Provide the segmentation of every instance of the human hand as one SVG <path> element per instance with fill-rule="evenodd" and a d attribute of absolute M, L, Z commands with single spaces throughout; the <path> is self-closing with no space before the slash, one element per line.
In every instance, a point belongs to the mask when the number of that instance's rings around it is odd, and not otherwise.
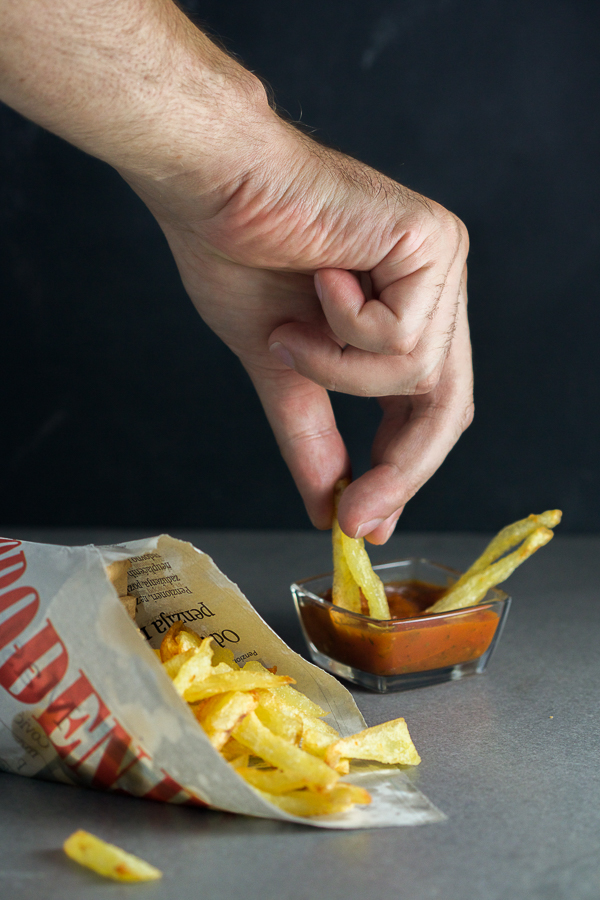
<path fill-rule="evenodd" d="M 268 113 L 261 121 L 261 138 L 240 134 L 238 152 L 244 166 L 232 169 L 229 185 L 219 172 L 220 200 L 197 189 L 194 172 L 161 186 L 159 199 L 147 185 L 136 186 L 163 227 L 189 294 L 203 318 L 242 361 L 257 390 L 280 447 L 316 527 L 330 527 L 333 485 L 351 469 L 333 414 L 327 390 L 378 397 L 385 413 L 373 445 L 373 467 L 345 491 L 338 514 L 345 533 L 383 544 L 391 534 L 404 505 L 437 469 L 472 417 L 472 378 L 466 307 L 466 259 L 468 239 L 463 225 L 442 207 L 411 192 L 359 162 L 322 147 Z M 251 165 L 247 158 L 248 141 L 256 149 Z M 367 280 L 354 273 L 370 273 Z"/>
<path fill-rule="evenodd" d="M 334 484 L 351 466 L 334 419 L 327 390 L 379 397 L 385 413 L 373 446 L 373 469 L 348 487 L 340 504 L 339 519 L 344 532 L 385 542 L 406 502 L 440 464 L 472 416 L 472 392 L 465 289 L 466 230 L 456 217 L 363 164 L 321 146 L 277 117 L 268 105 L 261 83 L 196 29 L 171 0 L 121 0 L 109 4 L 87 0 L 0 0 L 0 98 L 27 116 L 117 168 L 151 208 L 168 239 L 187 290 L 203 318 L 240 358 L 256 387 L 279 444 L 315 526 L 330 526 Z"/>

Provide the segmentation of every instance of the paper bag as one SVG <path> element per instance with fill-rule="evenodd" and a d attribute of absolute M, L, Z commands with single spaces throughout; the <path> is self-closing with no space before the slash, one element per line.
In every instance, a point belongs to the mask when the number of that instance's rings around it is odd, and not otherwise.
<path fill-rule="evenodd" d="M 283 812 L 258 795 L 213 748 L 186 703 L 178 695 L 153 651 L 176 620 L 232 650 L 239 665 L 252 658 L 295 678 L 295 687 L 330 712 L 327 719 L 344 737 L 366 726 L 349 692 L 337 680 L 291 651 L 258 615 L 241 592 L 206 555 L 189 544 L 165 535 L 113 546 L 64 547 L 0 539 L 0 768 L 9 772 L 157 800 L 199 806 L 329 828 L 357 828 L 420 824 L 445 818 L 398 768 L 360 762 L 345 779 L 365 787 L 373 797 L 371 806 L 358 806 L 344 814 L 300 819 Z"/>

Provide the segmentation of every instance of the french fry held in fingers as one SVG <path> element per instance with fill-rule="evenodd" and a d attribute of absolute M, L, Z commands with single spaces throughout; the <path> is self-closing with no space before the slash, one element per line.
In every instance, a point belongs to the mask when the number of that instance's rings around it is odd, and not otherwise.
<path fill-rule="evenodd" d="M 403 719 L 366 730 L 351 738 L 341 738 L 336 729 L 323 720 L 327 712 L 293 687 L 294 679 L 266 669 L 259 661 L 249 661 L 241 668 L 213 647 L 211 639 L 201 639 L 178 622 L 164 637 L 163 668 L 181 697 L 188 702 L 197 720 L 213 746 L 260 796 L 289 814 L 303 817 L 343 813 L 357 804 L 367 804 L 372 801 L 367 791 L 340 779 L 349 772 L 351 759 L 367 759 L 388 764 L 394 759 L 397 763 L 416 765 L 420 760 Z"/>
<path fill-rule="evenodd" d="M 505 528 L 493 539 L 484 552 L 461 578 L 435 603 L 426 612 L 431 614 L 469 607 L 482 601 L 490 589 L 505 581 L 513 571 L 535 552 L 551 540 L 554 535 L 551 527 L 559 523 L 562 515 L 561 510 L 551 510 L 537 516 L 532 515 Z M 520 547 L 503 557 L 505 552 L 520 543 Z"/>
<path fill-rule="evenodd" d="M 332 602 L 336 605 L 353 612 L 366 612 L 371 618 L 390 619 L 389 607 L 383 584 L 372 568 L 364 543 L 364 539 L 354 539 L 347 536 L 340 528 L 337 516 L 339 501 L 344 490 L 349 483 L 349 479 L 342 479 L 336 485 L 334 493 L 334 516 L 332 528 L 334 571 L 332 591 Z M 367 610 L 362 610 L 362 597 L 366 600 Z"/>
<path fill-rule="evenodd" d="M 553 537 L 553 528 L 561 522 L 562 510 L 554 509 L 517 521 L 501 530 L 471 567 L 431 606 L 425 610 L 425 614 L 434 614 L 473 606 L 481 602 L 489 590 L 506 580 L 516 568 Z M 343 533 L 338 523 L 337 512 L 341 495 L 350 482 L 347 478 L 337 482 L 334 492 L 333 547 L 333 565 L 332 601 L 335 606 L 377 619 L 390 619 L 389 605 L 382 582 L 372 568 L 363 542 L 352 539 Z"/>

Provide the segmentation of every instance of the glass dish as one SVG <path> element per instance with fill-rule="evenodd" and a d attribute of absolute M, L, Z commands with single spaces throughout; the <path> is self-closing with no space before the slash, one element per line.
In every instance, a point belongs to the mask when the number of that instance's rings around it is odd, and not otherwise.
<path fill-rule="evenodd" d="M 454 680 L 484 671 L 499 640 L 512 599 L 500 589 L 491 589 L 479 605 L 459 610 L 404 619 L 378 620 L 334 606 L 325 596 L 332 586 L 332 573 L 304 579 L 290 586 L 295 605 L 312 660 L 326 670 L 349 681 L 378 692 L 396 691 Z M 390 592 L 396 586 L 417 582 L 444 587 L 453 583 L 460 575 L 457 571 L 425 559 L 410 558 L 373 567 Z"/>

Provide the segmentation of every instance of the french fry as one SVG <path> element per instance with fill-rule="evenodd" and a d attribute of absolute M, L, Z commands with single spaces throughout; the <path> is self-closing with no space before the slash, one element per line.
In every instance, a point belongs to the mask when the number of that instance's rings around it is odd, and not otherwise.
<path fill-rule="evenodd" d="M 205 677 L 211 673 L 213 652 L 210 638 L 205 638 L 198 647 L 192 648 L 190 650 L 191 655 L 182 665 L 173 680 L 173 684 L 178 693 L 183 696 L 188 689 L 196 682 L 202 682 Z"/>
<path fill-rule="evenodd" d="M 482 600 L 490 589 L 506 580 L 516 568 L 537 550 L 551 540 L 554 532 L 547 528 L 542 526 L 536 528 L 524 541 L 517 550 L 485 568 L 481 571 L 477 571 L 467 579 L 454 585 L 434 604 L 426 611 L 431 614 L 469 607 L 477 604 Z"/>
<path fill-rule="evenodd" d="M 163 663 L 168 661 L 171 658 L 180 654 L 181 650 L 177 641 L 176 640 L 176 636 L 183 626 L 183 622 L 177 622 L 170 627 L 162 640 L 160 648 L 160 655 Z"/>
<path fill-rule="evenodd" d="M 298 774 L 296 771 L 275 769 L 260 769 L 252 767 L 250 768 L 237 768 L 238 773 L 252 786 L 263 792 L 274 794 L 280 794 L 306 787 L 310 783 L 310 779 L 303 773 Z"/>
<path fill-rule="evenodd" d="M 362 607 L 360 589 L 351 572 L 345 557 L 343 538 L 344 534 L 340 527 L 337 516 L 338 505 L 343 491 L 349 483 L 349 479 L 341 479 L 336 485 L 334 492 L 334 514 L 332 526 L 333 563 L 332 601 L 335 605 L 352 612 L 361 613 Z"/>
<path fill-rule="evenodd" d="M 382 581 L 372 568 L 367 552 L 364 546 L 364 539 L 352 539 L 342 533 L 342 544 L 346 561 L 351 572 L 366 598 L 369 609 L 369 615 L 376 619 L 390 619 L 389 606 Z"/>
<path fill-rule="evenodd" d="M 190 649 L 199 648 L 202 644 L 204 639 L 191 630 L 185 629 L 180 631 L 177 636 L 176 640 L 180 647 L 180 652 L 185 652 Z"/>
<path fill-rule="evenodd" d="M 340 776 L 328 765 L 320 759 L 290 744 L 282 738 L 274 734 L 262 724 L 253 711 L 243 719 L 234 729 L 233 735 L 237 741 L 248 748 L 252 754 L 260 757 L 272 765 L 284 771 L 288 770 L 300 773 L 307 779 L 307 783 L 316 790 L 322 790 L 332 787 Z"/>
<path fill-rule="evenodd" d="M 372 568 L 363 540 L 348 537 L 341 529 L 337 517 L 337 510 L 342 493 L 349 483 L 348 479 L 342 479 L 336 485 L 334 492 L 334 515 L 332 529 L 334 571 L 333 575 L 332 600 L 334 604 L 350 611 L 360 613 L 362 609 L 361 598 L 361 590 L 367 602 L 370 617 L 378 619 L 390 619 L 389 607 L 383 584 Z"/>
<path fill-rule="evenodd" d="M 267 672 L 263 674 L 244 671 L 229 671 L 214 675 L 210 674 L 202 680 L 195 682 L 183 692 L 182 696 L 189 703 L 193 703 L 211 696 L 229 691 L 245 691 L 279 686 L 293 683 L 294 679 L 288 676 L 273 675 Z"/>
<path fill-rule="evenodd" d="M 102 876 L 121 882 L 138 882 L 156 880 L 162 878 L 162 872 L 143 860 L 83 830 L 79 830 L 71 834 L 63 844 L 64 852 L 74 861 L 92 870 Z"/>
<path fill-rule="evenodd" d="M 182 667 L 195 653 L 195 649 L 190 649 L 184 653 L 180 653 L 169 658 L 162 664 L 165 671 L 172 680 L 176 677 Z"/>
<path fill-rule="evenodd" d="M 184 622 L 178 621 L 172 625 L 166 633 L 161 643 L 160 654 L 163 663 L 185 651 L 201 645 L 202 639 L 194 632 L 184 627 Z"/>
<path fill-rule="evenodd" d="M 302 741 L 301 745 L 304 750 L 318 757 L 325 758 L 325 754 L 329 747 L 339 739 L 339 734 L 332 735 L 325 733 L 319 729 L 315 728 L 305 727 L 302 736 Z"/>
<path fill-rule="evenodd" d="M 213 665 L 216 665 L 220 663 L 224 663 L 234 670 L 239 670 L 240 666 L 235 661 L 233 652 L 229 648 L 217 646 L 213 646 Z"/>
<path fill-rule="evenodd" d="M 300 692 L 288 685 L 272 686 L 270 690 L 286 704 L 304 715 L 315 717 L 319 717 L 326 716 L 328 713 L 317 704 Z M 246 663 L 243 668 L 244 672 L 266 673 L 270 674 L 268 670 L 259 662 L 255 660 L 251 660 Z"/>
<path fill-rule="evenodd" d="M 249 759 L 250 755 L 248 749 L 240 744 L 233 738 L 230 737 L 225 745 L 220 750 L 222 756 L 234 767 L 247 767 L 249 764 Z"/>
<path fill-rule="evenodd" d="M 332 587 L 332 602 L 337 606 L 350 612 L 361 613 L 362 607 L 360 587 L 355 580 L 345 556 L 344 536 L 336 519 L 332 527 L 334 573 Z"/>
<path fill-rule="evenodd" d="M 328 714 L 316 703 L 292 687 L 294 679 L 276 674 L 276 667 L 269 671 L 257 660 L 248 662 L 241 670 L 231 654 L 213 648 L 208 638 L 197 645 L 193 638 L 188 642 L 185 627 L 170 629 L 163 667 L 191 708 L 211 743 L 253 789 L 280 808 L 299 816 L 324 815 L 343 812 L 356 804 L 370 803 L 369 793 L 353 785 L 339 782 L 340 776 L 348 774 L 350 751 L 345 756 L 331 747 L 344 746 L 338 732 L 323 719 Z M 406 735 L 403 731 L 399 738 L 405 743 Z"/>
<path fill-rule="evenodd" d="M 321 718 L 313 716 L 309 716 L 299 712 L 303 723 L 303 734 L 314 731 L 317 732 L 331 740 L 336 740 L 339 736 L 337 730 L 326 721 Z"/>
<path fill-rule="evenodd" d="M 287 704 L 305 715 L 318 718 L 329 714 L 317 704 L 300 692 L 288 685 L 281 685 L 272 688 L 273 692 Z"/>
<path fill-rule="evenodd" d="M 196 718 L 202 726 L 215 749 L 220 750 L 228 740 L 235 726 L 250 712 L 258 706 L 258 697 L 252 692 L 233 691 L 213 696 L 202 702 L 195 711 Z"/>
<path fill-rule="evenodd" d="M 301 716 L 269 690 L 256 691 L 259 699 L 256 714 L 260 721 L 274 733 L 295 745 L 299 744 L 303 733 L 303 722 Z"/>
<path fill-rule="evenodd" d="M 322 718 L 325 713 L 321 710 L 320 716 L 306 712 L 302 705 L 296 705 L 294 702 L 297 697 L 307 700 L 304 696 L 292 688 L 287 688 L 291 693 L 282 696 L 283 689 L 259 692 L 264 701 L 260 704 L 266 707 L 267 703 L 275 716 L 280 716 L 284 719 L 290 719 L 289 729 L 290 733 L 290 739 L 296 740 L 297 736 L 295 727 L 300 726 L 300 736 L 304 737 L 306 731 L 317 731 L 333 740 L 339 736 L 337 731 Z M 256 714 L 261 718 L 259 709 Z M 291 698 L 291 703 L 286 701 Z M 269 696 L 273 699 L 268 700 Z"/>
<path fill-rule="evenodd" d="M 560 523 L 563 511 L 556 509 L 547 511 L 538 515 L 533 514 L 524 519 L 515 522 L 502 529 L 493 539 L 480 556 L 453 586 L 453 590 L 460 587 L 474 575 L 482 571 L 526 538 L 538 528 L 542 526 L 551 529 L 555 527 Z"/>
<path fill-rule="evenodd" d="M 357 803 L 365 805 L 371 803 L 371 797 L 365 790 L 346 783 L 337 785 L 328 793 L 316 794 L 309 791 L 295 791 L 282 795 L 270 794 L 260 791 L 263 797 L 289 814 L 305 817 L 310 816 L 339 814 L 348 811 Z"/>
<path fill-rule="evenodd" d="M 311 754 L 324 759 L 341 775 L 345 775 L 349 773 L 349 760 L 340 758 L 331 758 L 327 761 L 326 756 L 329 748 L 340 739 L 340 735 L 332 729 L 333 734 L 324 732 L 318 729 L 305 727 L 302 737 L 301 747 Z"/>
<path fill-rule="evenodd" d="M 421 761 L 410 735 L 404 718 L 394 720 L 375 726 L 366 729 L 353 736 L 341 739 L 328 748 L 325 759 L 328 764 L 334 765 L 342 758 L 370 760 L 388 764 L 416 765 Z"/>

